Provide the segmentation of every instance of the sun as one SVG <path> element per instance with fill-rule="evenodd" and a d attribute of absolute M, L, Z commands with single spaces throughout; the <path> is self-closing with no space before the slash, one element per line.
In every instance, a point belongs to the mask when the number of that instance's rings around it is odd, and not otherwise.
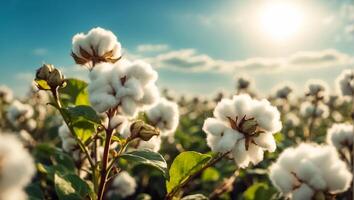
<path fill-rule="evenodd" d="M 300 8 L 295 5 L 293 5 L 288 2 L 283 2 L 280 1 L 276 2 L 272 2 L 268 4 L 261 8 L 259 18 L 261 30 L 272 38 L 276 40 L 282 40 L 280 41 L 286 40 L 294 36 L 302 27 L 304 18 L 304 14 Z"/>

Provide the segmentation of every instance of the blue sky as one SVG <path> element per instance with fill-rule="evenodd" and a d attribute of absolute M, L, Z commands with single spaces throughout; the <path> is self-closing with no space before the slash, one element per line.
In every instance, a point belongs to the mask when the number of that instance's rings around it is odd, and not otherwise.
<path fill-rule="evenodd" d="M 98 26 L 112 30 L 118 37 L 128 57 L 134 59 L 147 59 L 159 72 L 159 86 L 171 88 L 179 93 L 211 94 L 220 89 L 231 91 L 234 87 L 234 77 L 246 74 L 255 80 L 258 90 L 265 93 L 274 85 L 283 81 L 292 81 L 300 87 L 310 78 L 319 78 L 331 83 L 343 68 L 353 68 L 354 34 L 354 7 L 350 1 L 313 1 L 297 0 L 292 2 L 304 15 L 302 24 L 296 34 L 285 40 L 278 41 L 268 36 L 257 21 L 266 1 L 214 1 L 210 0 L 174 1 L 155 0 L 151 1 L 100 1 L 10 0 L 1 3 L 0 12 L 0 23 L 2 27 L 0 34 L 0 84 L 6 84 L 22 95 L 35 71 L 44 61 L 62 67 L 67 76 L 76 76 L 83 77 L 85 73 L 76 66 L 70 56 L 71 39 L 74 34 L 87 31 Z M 270 4 L 278 4 L 275 0 Z"/>

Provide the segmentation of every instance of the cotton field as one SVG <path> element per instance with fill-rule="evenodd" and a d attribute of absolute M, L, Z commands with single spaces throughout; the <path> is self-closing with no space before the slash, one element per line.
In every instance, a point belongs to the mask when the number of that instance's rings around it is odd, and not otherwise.
<path fill-rule="evenodd" d="M 274 79 L 276 83 L 268 90 L 263 89 L 264 77 L 281 70 L 283 66 L 259 73 L 244 66 L 232 71 L 232 83 L 215 90 L 211 89 L 217 80 L 209 79 L 197 84 L 198 68 L 187 69 L 186 76 L 195 76 L 195 83 L 188 83 L 189 79 L 173 82 L 182 72 L 177 70 L 170 78 L 175 88 L 164 85 L 167 74 L 159 64 L 171 59 L 182 65 L 201 65 L 203 59 L 207 59 L 208 70 L 213 71 L 217 65 L 251 65 L 253 61 L 228 61 L 214 60 L 206 55 L 197 55 L 192 49 L 178 56 L 172 52 L 161 55 L 146 57 L 135 55 L 127 50 L 128 36 L 99 24 L 75 33 L 63 37 L 72 42 L 67 48 L 70 53 L 52 52 L 48 59 L 31 67 L 29 84 L 23 86 L 27 92 L 19 92 L 18 85 L 4 81 L 0 83 L 0 200 L 124 200 L 207 200 L 286 200 L 350 200 L 354 199 L 353 173 L 354 169 L 354 71 L 353 56 L 332 80 L 326 74 L 322 79 L 314 74 L 307 74 L 297 81 Z M 267 37 L 287 41 L 301 27 L 302 19 L 305 15 L 295 4 L 283 4 L 275 1 L 261 10 L 262 27 L 268 29 L 264 33 Z M 68 70 L 57 58 L 68 59 L 79 73 Z M 202 86 L 208 88 L 205 94 L 185 92 Z M 158 47 L 145 45 L 136 52 L 150 51 Z M 317 55 L 311 54 L 301 64 L 311 63 Z M 157 51 L 165 51 L 171 47 L 160 45 Z M 281 13 L 286 21 L 278 21 L 277 13 Z M 295 63 L 295 56 L 287 61 L 283 58 L 281 63 L 291 62 Z M 184 84 L 188 84 L 186 90 L 178 91 Z M 333 60 L 332 53 L 323 59 Z M 297 71 L 287 71 L 289 77 Z M 44 50 L 36 54 L 47 54 Z M 291 21 L 294 27 L 287 26 Z M 186 60 L 178 62 L 182 58 Z"/>

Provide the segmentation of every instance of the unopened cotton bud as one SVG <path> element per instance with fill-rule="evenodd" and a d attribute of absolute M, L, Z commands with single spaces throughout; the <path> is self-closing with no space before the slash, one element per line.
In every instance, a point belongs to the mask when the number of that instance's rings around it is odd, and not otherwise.
<path fill-rule="evenodd" d="M 61 70 L 56 69 L 52 69 L 54 70 L 49 74 L 47 82 L 50 87 L 54 88 L 62 86 L 64 82 L 64 77 L 60 71 Z"/>
<path fill-rule="evenodd" d="M 47 64 L 45 64 L 37 70 L 36 75 L 36 79 L 43 80 L 47 80 L 49 76 L 49 75 L 53 69 L 54 68 L 53 65 Z"/>
<path fill-rule="evenodd" d="M 150 140 L 153 136 L 157 136 L 159 135 L 159 131 L 154 127 L 140 120 L 138 120 L 131 125 L 130 129 L 132 138 L 139 138 L 145 141 L 146 141 Z"/>

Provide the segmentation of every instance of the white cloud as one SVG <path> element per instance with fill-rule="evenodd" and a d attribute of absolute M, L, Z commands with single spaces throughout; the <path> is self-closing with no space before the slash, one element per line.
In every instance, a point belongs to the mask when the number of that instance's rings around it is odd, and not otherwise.
<path fill-rule="evenodd" d="M 334 67 L 346 65 L 353 65 L 353 57 L 334 49 L 327 49 L 319 51 L 303 51 L 284 57 L 275 58 L 263 57 L 256 57 L 239 60 L 225 60 L 215 59 L 205 54 L 201 54 L 193 49 L 181 49 L 183 50 L 172 51 L 160 54 L 155 57 L 144 58 L 154 66 L 158 67 L 162 67 L 191 72 L 210 71 L 221 72 L 226 73 L 233 72 L 236 70 L 266 71 L 268 73 L 276 72 L 284 70 L 300 70 L 327 67 Z"/>
<path fill-rule="evenodd" d="M 43 56 L 47 54 L 48 52 L 49 51 L 45 48 L 37 48 L 32 51 L 33 55 L 39 56 Z"/>
<path fill-rule="evenodd" d="M 138 46 L 137 47 L 137 52 L 142 53 L 159 52 L 165 51 L 169 49 L 169 46 L 166 44 L 143 44 Z"/>

